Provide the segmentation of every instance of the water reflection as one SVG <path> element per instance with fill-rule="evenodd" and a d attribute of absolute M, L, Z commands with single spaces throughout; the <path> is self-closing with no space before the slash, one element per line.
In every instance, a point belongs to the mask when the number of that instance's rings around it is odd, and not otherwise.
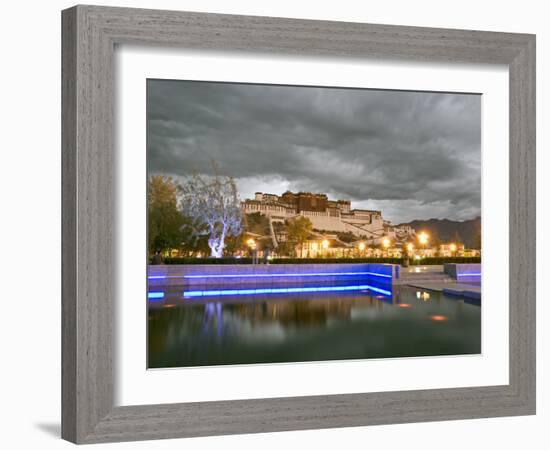
<path fill-rule="evenodd" d="M 153 303 L 149 312 L 149 367 L 179 367 L 184 366 L 303 361 L 480 353 L 480 306 L 434 293 L 418 296 L 416 289 L 401 287 L 393 292 L 393 296 L 375 295 L 369 291 L 330 293 L 287 294 L 283 295 L 213 297 L 205 299 L 182 300 L 180 292 L 168 293 L 162 301 Z"/>

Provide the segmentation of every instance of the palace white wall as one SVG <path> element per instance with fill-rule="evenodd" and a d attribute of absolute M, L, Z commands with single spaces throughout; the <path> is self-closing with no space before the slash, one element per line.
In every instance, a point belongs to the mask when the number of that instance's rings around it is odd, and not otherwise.
<path fill-rule="evenodd" d="M 74 447 L 59 439 L 60 395 L 60 10 L 77 2 L 64 0 L 4 2 L 2 10 L 2 52 L 1 89 L 2 141 L 0 186 L 2 213 L 0 232 L 2 246 L 1 269 L 3 311 L 0 329 L 2 360 L 0 389 L 2 424 L 0 446 L 10 449 L 26 448 L 57 449 Z M 548 83 L 550 79 L 550 33 L 546 3 L 538 0 L 510 1 L 465 0 L 457 2 L 395 0 L 390 2 L 359 2 L 351 0 L 332 2 L 281 0 L 275 1 L 225 0 L 97 0 L 104 5 L 141 7 L 383 23 L 537 33 L 538 165 L 539 194 L 538 201 L 539 275 L 550 269 L 546 260 L 550 250 L 547 231 L 550 227 L 548 202 L 549 178 L 542 175 L 550 169 L 548 157 L 541 150 L 549 147 L 550 97 Z M 538 416 L 341 429 L 134 443 L 94 446 L 103 449 L 206 449 L 217 448 L 247 450 L 293 448 L 358 448 L 462 450 L 466 448 L 529 449 L 547 449 L 550 400 L 548 382 L 550 308 L 543 301 L 543 285 L 539 281 L 538 328 Z M 24 270 L 29 261 L 34 271 Z"/>

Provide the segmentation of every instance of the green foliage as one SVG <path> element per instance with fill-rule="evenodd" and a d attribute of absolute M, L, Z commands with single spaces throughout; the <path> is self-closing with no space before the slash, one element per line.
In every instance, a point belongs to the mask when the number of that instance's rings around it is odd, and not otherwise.
<path fill-rule="evenodd" d="M 481 257 L 429 257 L 427 258 L 423 258 L 419 260 L 413 259 L 409 260 L 411 265 L 439 265 L 447 263 L 468 264 L 481 263 Z"/>
<path fill-rule="evenodd" d="M 401 258 L 339 258 L 321 257 L 319 258 L 280 258 L 274 259 L 269 263 L 276 264 L 350 264 L 373 263 L 401 264 Z"/>
<path fill-rule="evenodd" d="M 270 264 L 340 264 L 375 263 L 398 264 L 402 264 L 402 258 L 276 258 L 270 261 Z M 232 257 L 214 258 L 165 258 L 165 264 L 252 264 L 252 258 L 236 258 Z M 424 258 L 420 261 L 416 260 L 410 260 L 410 264 L 417 265 L 440 265 L 446 263 L 480 263 L 482 258 L 476 257 L 452 257 L 448 258 Z"/>
<path fill-rule="evenodd" d="M 176 257 L 170 258 L 168 257 L 164 259 L 164 264 L 175 265 L 175 264 L 186 265 L 194 265 L 203 264 L 208 265 L 217 264 L 221 265 L 234 264 L 252 264 L 252 258 L 244 258 L 224 257 L 218 258 L 212 257 L 206 258 L 184 257 Z"/>
<path fill-rule="evenodd" d="M 279 243 L 277 248 L 276 251 L 278 255 L 283 256 L 294 257 L 296 256 L 295 245 L 294 243 L 288 241 L 284 241 Z"/>
<path fill-rule="evenodd" d="M 176 185 L 171 178 L 162 176 L 151 176 L 148 181 L 147 198 L 148 228 L 148 248 L 150 255 L 158 250 L 163 251 L 175 248 L 179 248 L 185 239 L 185 234 L 182 229 L 184 223 L 184 219 L 178 210 L 176 196 Z"/>
<path fill-rule="evenodd" d="M 249 232 L 257 234 L 263 236 L 270 234 L 269 222 L 269 218 L 259 212 L 253 212 L 255 213 L 245 214 L 245 229 Z"/>
<path fill-rule="evenodd" d="M 286 224 L 287 228 L 288 237 L 288 241 L 293 242 L 300 245 L 300 253 L 302 253 L 302 248 L 304 244 L 308 238 L 313 228 L 312 222 L 306 217 L 301 216 L 294 219 L 288 220 Z"/>
<path fill-rule="evenodd" d="M 337 233 L 337 238 L 341 241 L 345 243 L 350 243 L 358 240 L 359 238 L 351 232 L 340 232 L 342 233 Z"/>

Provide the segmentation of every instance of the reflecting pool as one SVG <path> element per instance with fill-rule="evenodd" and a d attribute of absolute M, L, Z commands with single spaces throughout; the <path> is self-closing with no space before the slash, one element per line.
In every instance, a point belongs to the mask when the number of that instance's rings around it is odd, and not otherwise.
<path fill-rule="evenodd" d="M 369 290 L 290 292 L 283 293 L 275 292 L 246 295 L 229 294 L 184 298 L 180 289 L 150 298 L 148 316 L 148 360 L 150 368 L 285 362 L 447 355 L 480 354 L 481 350 L 481 310 L 479 302 L 446 296 L 440 293 L 403 286 L 394 288 L 390 296 Z"/>

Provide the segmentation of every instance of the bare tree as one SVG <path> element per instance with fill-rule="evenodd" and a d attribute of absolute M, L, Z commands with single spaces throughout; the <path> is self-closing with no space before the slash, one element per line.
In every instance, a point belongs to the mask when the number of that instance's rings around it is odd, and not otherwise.
<path fill-rule="evenodd" d="M 243 229 L 242 214 L 237 189 L 234 179 L 228 176 L 221 176 L 214 164 L 214 176 L 201 175 L 196 173 L 187 179 L 178 189 L 178 199 L 179 207 L 183 215 L 187 217 L 195 235 L 200 236 L 208 235 L 208 245 L 211 251 L 211 257 L 219 258 L 223 256 L 223 251 L 225 247 L 225 238 L 240 235 Z"/>

